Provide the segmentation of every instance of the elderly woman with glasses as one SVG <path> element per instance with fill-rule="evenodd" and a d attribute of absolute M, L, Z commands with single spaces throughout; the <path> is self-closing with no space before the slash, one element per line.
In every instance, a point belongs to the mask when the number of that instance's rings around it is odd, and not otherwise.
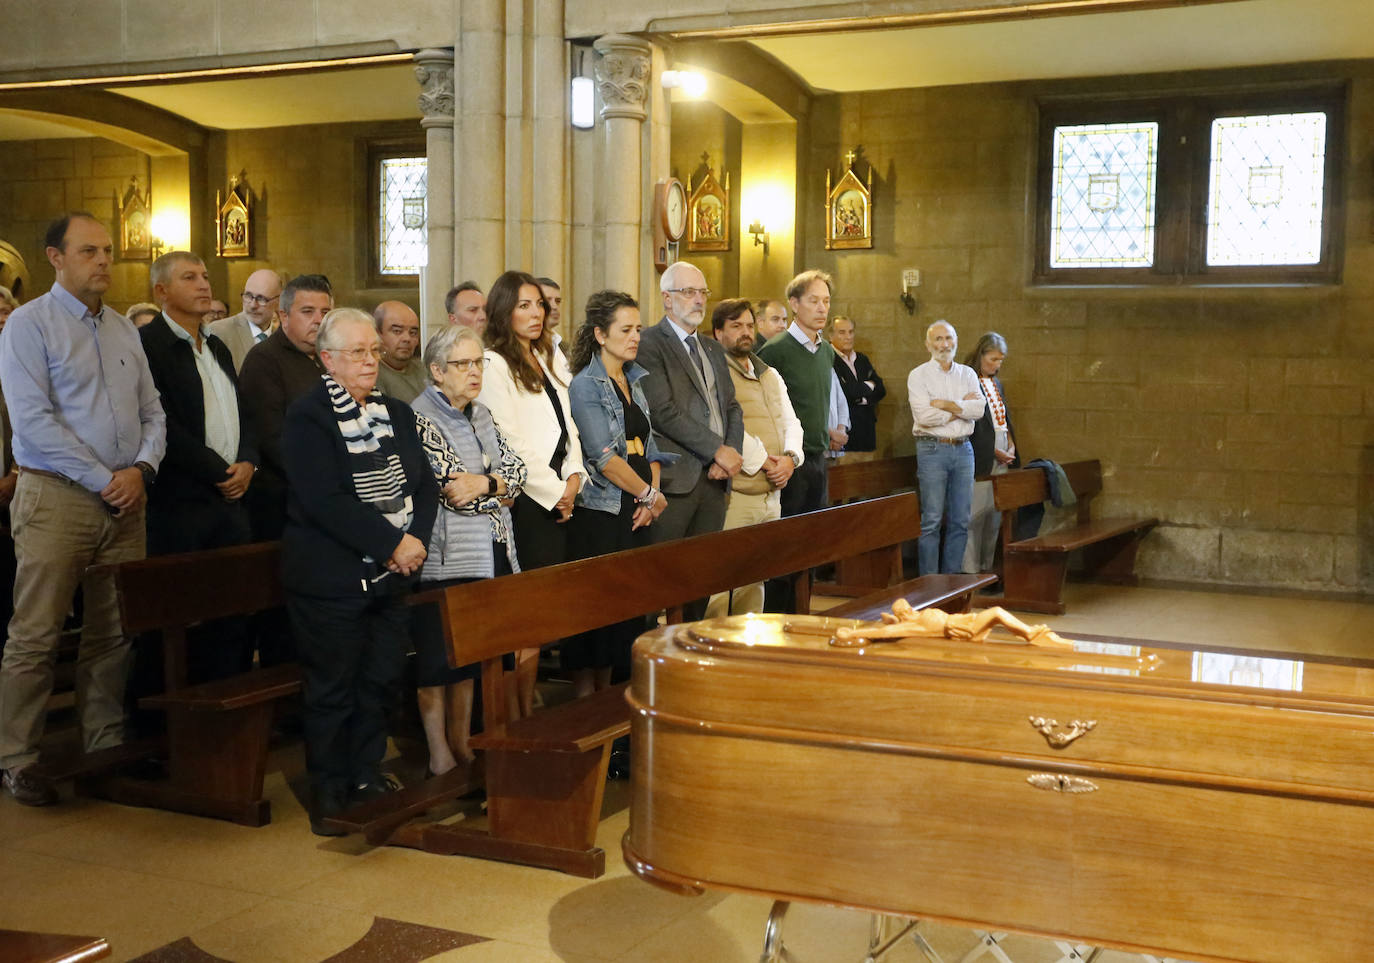
<path fill-rule="evenodd" d="M 475 400 L 482 389 L 486 362 L 479 334 L 464 325 L 449 325 L 431 337 L 422 354 L 430 384 L 413 402 L 420 437 L 443 497 L 421 573 L 421 590 L 433 589 L 519 571 L 508 503 L 522 492 L 527 470 L 484 405 Z M 417 608 L 414 626 L 418 704 L 429 751 L 429 772 L 438 775 L 475 758 L 468 746 L 477 666 L 449 667 L 438 606 L 427 605 Z"/>
<path fill-rule="evenodd" d="M 326 374 L 287 410 L 281 434 L 288 490 L 288 518 L 282 542 L 282 581 L 302 667 L 306 763 L 313 789 L 312 830 L 319 835 L 340 834 L 324 822 L 350 806 L 391 790 L 381 768 L 387 742 L 387 720 L 409 648 L 410 611 L 404 600 L 419 576 L 438 506 L 438 488 L 418 436 L 415 415 L 407 405 L 376 390 L 381 345 L 371 316 L 347 307 L 326 313 L 314 342 Z"/>
<path fill-rule="evenodd" d="M 562 353 L 554 349 L 552 329 L 545 324 L 546 310 L 543 294 L 535 278 L 525 272 L 507 271 L 495 281 L 487 296 L 486 357 L 489 365 L 479 396 L 526 465 L 528 477 L 512 508 L 512 520 L 522 568 L 527 570 L 568 561 L 568 523 L 585 474 L 579 435 L 571 413 L 568 390 L 572 375 Z M 532 711 L 539 649 L 530 647 L 519 652 L 517 670 L 520 714 L 527 715 Z"/>

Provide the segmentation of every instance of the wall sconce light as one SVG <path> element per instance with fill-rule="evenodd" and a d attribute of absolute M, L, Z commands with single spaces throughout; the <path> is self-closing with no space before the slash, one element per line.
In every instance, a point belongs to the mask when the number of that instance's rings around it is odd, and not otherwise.
<path fill-rule="evenodd" d="M 695 71 L 677 70 L 664 70 L 661 75 L 661 84 L 664 89 L 681 89 L 685 95 L 694 98 L 702 96 L 705 92 L 707 84 L 705 76 Z"/>
<path fill-rule="evenodd" d="M 753 236 L 755 246 L 762 245 L 764 249 L 763 253 L 767 256 L 769 248 L 769 236 L 767 231 L 761 220 L 755 219 L 749 226 L 747 230 Z"/>
<path fill-rule="evenodd" d="M 591 77 L 572 77 L 571 84 L 570 116 L 573 127 L 581 129 L 591 129 L 594 125 L 594 102 L 595 98 L 594 83 Z"/>

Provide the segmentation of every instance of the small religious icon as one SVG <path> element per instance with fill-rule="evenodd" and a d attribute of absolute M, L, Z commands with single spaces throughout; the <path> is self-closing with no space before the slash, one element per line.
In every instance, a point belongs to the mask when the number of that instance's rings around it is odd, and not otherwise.
<path fill-rule="evenodd" d="M 706 172 L 694 189 L 690 175 L 688 181 L 690 220 L 687 246 L 689 251 L 728 251 L 730 247 L 730 207 L 729 174 L 725 173 L 723 184 L 717 180 L 709 163 L 709 153 L 702 153 L 702 165 Z"/>
<path fill-rule="evenodd" d="M 151 218 L 151 191 L 141 189 L 138 176 L 131 176 L 128 186 L 122 196 L 116 193 L 120 244 L 119 255 L 121 260 L 148 260 L 152 259 Z"/>
<path fill-rule="evenodd" d="M 826 249 L 851 249 L 872 248 L 871 208 L 872 190 L 872 164 L 868 167 L 866 183 L 861 181 L 853 170 L 857 152 L 851 150 L 846 153 L 846 170 L 832 189 L 831 172 L 827 167 L 826 182 Z"/>
<path fill-rule="evenodd" d="M 231 178 L 230 190 L 222 196 L 217 190 L 216 231 L 216 246 L 219 256 L 227 258 L 250 257 L 252 246 L 252 228 L 251 193 L 246 182 L 246 176 L 243 172 Z"/>

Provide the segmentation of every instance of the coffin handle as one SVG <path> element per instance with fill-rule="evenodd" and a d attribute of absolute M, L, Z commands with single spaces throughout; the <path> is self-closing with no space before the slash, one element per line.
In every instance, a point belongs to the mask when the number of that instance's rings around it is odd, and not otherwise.
<path fill-rule="evenodd" d="M 1036 716 L 1030 716 L 1029 721 L 1033 728 L 1044 736 L 1049 746 L 1055 749 L 1061 749 L 1067 746 L 1096 727 L 1096 720 L 1071 720 L 1066 731 L 1056 731 L 1059 726 L 1057 720 Z"/>
<path fill-rule="evenodd" d="M 1050 773 L 1036 773 L 1027 777 L 1027 782 L 1033 787 L 1042 790 L 1073 794 L 1089 793 L 1097 790 L 1099 786 L 1090 780 L 1079 777 Z"/>

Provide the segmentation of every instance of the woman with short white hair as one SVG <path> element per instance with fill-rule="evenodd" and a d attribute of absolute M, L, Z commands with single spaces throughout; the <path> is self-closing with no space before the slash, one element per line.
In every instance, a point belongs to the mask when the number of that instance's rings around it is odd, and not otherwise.
<path fill-rule="evenodd" d="M 326 313 L 315 342 L 325 373 L 317 385 L 288 408 L 282 427 L 282 446 L 288 489 L 288 518 L 282 542 L 282 581 L 302 667 L 306 762 L 313 789 L 312 830 L 319 835 L 340 835 L 324 821 L 348 808 L 393 788 L 380 769 L 387 743 L 387 719 L 402 675 L 409 643 L 410 614 L 405 599 L 419 577 L 438 504 L 438 489 L 417 434 L 415 415 L 408 405 L 375 389 L 381 350 L 373 318 L 356 309 L 340 308 Z"/>

